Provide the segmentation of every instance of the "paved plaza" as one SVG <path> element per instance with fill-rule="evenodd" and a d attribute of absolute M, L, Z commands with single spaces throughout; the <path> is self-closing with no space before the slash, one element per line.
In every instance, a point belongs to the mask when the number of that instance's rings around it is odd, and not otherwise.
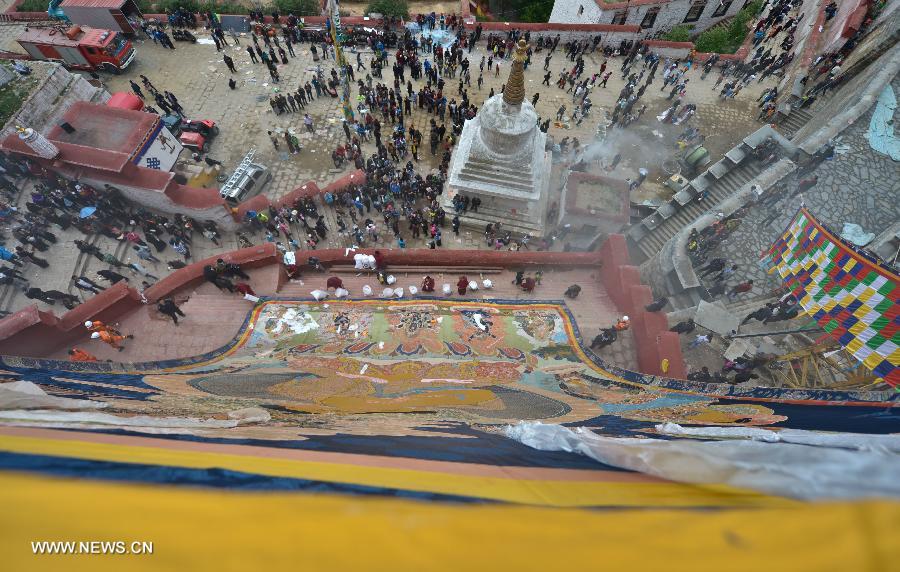
<path fill-rule="evenodd" d="M 311 179 L 322 186 L 349 169 L 335 170 L 330 153 L 346 140 L 338 98 L 326 96 L 317 99 L 306 108 L 315 121 L 315 134 L 304 130 L 302 113 L 274 114 L 268 102 L 270 97 L 284 91 L 295 91 L 299 85 L 313 79 L 317 65 L 321 65 L 327 76 L 333 64 L 332 60 L 314 61 L 308 43 L 301 44 L 287 65 L 278 65 L 281 82 L 273 85 L 263 63 L 253 64 L 244 48 L 253 42 L 245 35 L 240 46 L 229 45 L 227 52 L 235 61 L 237 73 L 231 74 L 213 45 L 176 43 L 176 50 L 165 49 L 148 40 L 137 40 L 138 57 L 132 68 L 123 76 L 104 76 L 109 91 L 130 91 L 129 80 L 145 74 L 160 89 L 169 90 L 178 96 L 189 117 L 214 120 L 221 125 L 221 133 L 213 143 L 209 155 L 223 162 L 226 170 L 238 162 L 249 149 L 256 148 L 262 162 L 272 167 L 274 179 L 266 193 L 276 199 Z M 701 81 L 699 71 L 693 70 L 687 76 L 690 80 L 684 103 L 693 102 L 698 106 L 695 125 L 708 135 L 707 144 L 714 156 L 726 150 L 747 133 L 757 128 L 755 98 L 768 84 L 752 84 L 734 100 L 720 101 L 716 90 L 711 89 L 716 77 L 713 73 Z M 614 72 L 606 89 L 595 87 L 591 95 L 594 106 L 590 116 L 578 126 L 568 122 L 559 127 L 552 123 L 548 134 L 558 142 L 565 137 L 576 138 L 584 145 L 592 141 L 601 111 L 611 108 L 624 84 L 619 69 L 622 58 L 612 58 L 607 67 Z M 544 51 L 534 55 L 526 73 L 526 96 L 530 99 L 535 92 L 542 94 L 536 108 L 541 118 L 554 117 L 559 106 L 565 104 L 570 113 L 573 107 L 571 95 L 555 87 L 542 86 Z M 480 107 L 492 91 L 499 93 L 509 73 L 510 59 L 501 61 L 499 75 L 485 71 L 482 89 L 477 88 L 478 65 L 485 53 L 483 40 L 468 56 L 472 70 L 471 85 L 467 87 L 471 101 Z M 662 125 L 654 117 L 672 103 L 666 100 L 669 91 L 650 88 L 644 98 L 648 108 L 642 119 L 629 129 L 661 130 Z M 270 131 L 293 130 L 302 143 L 303 151 L 296 156 L 276 151 L 266 134 Z M 551 85 L 561 70 L 573 67 L 560 46 L 550 61 Z M 427 139 L 431 115 L 417 108 L 406 122 L 422 131 Z M 424 144 L 417 170 L 424 174 L 437 167 L 440 158 L 431 156 Z M 587 55 L 585 75 L 596 73 L 604 60 L 601 52 Z M 445 94 L 448 99 L 459 99 L 457 78 L 446 78 Z M 382 82 L 392 87 L 393 78 L 389 66 L 384 69 Z M 373 54 L 364 49 L 361 60 L 368 66 Z M 375 151 L 374 140 L 362 146 L 368 155 Z M 233 76 L 238 83 L 236 91 L 228 89 L 228 79 Z M 356 70 L 355 80 L 364 79 L 369 70 Z M 347 60 L 356 64 L 356 53 L 347 53 Z M 422 87 L 424 80 L 412 81 L 415 89 Z M 354 99 L 358 93 L 355 82 L 351 91 Z M 635 162 L 634 172 L 623 176 L 635 176 L 638 166 Z M 639 156 L 643 151 L 635 148 L 634 155 Z M 662 86 L 659 78 L 654 85 Z M 628 165 L 629 156 L 622 159 Z"/>

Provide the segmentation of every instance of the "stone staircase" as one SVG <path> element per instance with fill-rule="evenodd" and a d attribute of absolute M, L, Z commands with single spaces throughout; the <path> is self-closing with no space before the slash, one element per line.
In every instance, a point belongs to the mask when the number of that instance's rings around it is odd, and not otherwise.
<path fill-rule="evenodd" d="M 638 232 L 629 232 L 629 236 L 637 245 L 637 250 L 643 259 L 649 259 L 659 252 L 662 246 L 681 229 L 690 224 L 699 216 L 712 207 L 728 197 L 763 171 L 764 167 L 753 161 L 747 161 L 729 171 L 707 187 L 709 194 L 705 200 L 695 200 L 680 208 L 669 218 L 653 229 L 648 231 L 639 225 L 634 227 Z"/>
<path fill-rule="evenodd" d="M 529 218 L 519 214 L 514 214 L 507 210 L 496 209 L 482 204 L 477 212 L 470 210 L 459 215 L 461 226 L 473 228 L 482 234 L 487 223 L 493 223 L 501 222 L 503 227 L 508 228 L 516 227 L 516 229 L 531 232 L 535 237 L 540 236 L 541 232 L 540 226 L 531 221 Z M 514 233 L 514 238 L 518 238 Z"/>
<path fill-rule="evenodd" d="M 500 184 L 504 187 L 527 193 L 532 192 L 532 165 L 525 165 L 520 168 L 500 164 L 480 158 L 470 156 L 459 173 L 467 179 L 490 185 Z"/>
<path fill-rule="evenodd" d="M 777 123 L 777 128 L 786 138 L 791 138 L 802 128 L 809 122 L 816 112 L 808 108 L 791 110 L 791 112 L 784 120 Z"/>

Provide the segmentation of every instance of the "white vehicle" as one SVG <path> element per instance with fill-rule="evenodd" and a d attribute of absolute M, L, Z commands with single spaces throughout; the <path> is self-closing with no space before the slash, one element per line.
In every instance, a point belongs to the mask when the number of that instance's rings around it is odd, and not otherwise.
<path fill-rule="evenodd" d="M 252 162 L 256 150 L 250 150 L 229 178 L 220 189 L 220 195 L 228 202 L 235 205 L 260 193 L 265 186 L 273 179 L 270 172 L 265 166 Z"/>

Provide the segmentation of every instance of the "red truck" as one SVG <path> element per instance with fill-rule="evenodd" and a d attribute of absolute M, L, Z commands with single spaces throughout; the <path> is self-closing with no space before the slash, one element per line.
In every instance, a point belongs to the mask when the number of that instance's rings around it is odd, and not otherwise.
<path fill-rule="evenodd" d="M 116 74 L 120 73 L 132 63 L 135 57 L 134 46 L 122 34 L 114 31 L 73 26 L 65 30 L 58 28 L 29 28 L 16 40 L 33 59 L 59 62 L 69 68 L 96 71 L 105 71 Z"/>

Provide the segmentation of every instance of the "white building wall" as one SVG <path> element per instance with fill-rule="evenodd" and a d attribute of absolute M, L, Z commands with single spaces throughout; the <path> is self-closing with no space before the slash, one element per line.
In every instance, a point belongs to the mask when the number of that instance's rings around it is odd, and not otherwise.
<path fill-rule="evenodd" d="M 607 23 L 609 22 L 601 22 L 602 13 L 595 0 L 556 0 L 549 19 L 549 23 L 573 23 L 586 24 Z M 582 13 L 579 14 L 579 7 L 583 7 Z"/>
<path fill-rule="evenodd" d="M 719 5 L 719 0 L 708 0 L 699 21 L 685 23 L 684 19 L 693 4 L 693 0 L 661 0 L 656 3 L 630 6 L 624 24 L 640 26 L 647 12 L 655 8 L 659 8 L 659 12 L 652 27 L 643 30 L 639 37 L 648 37 L 664 33 L 681 24 L 692 26 L 695 32 L 699 33 L 726 18 L 734 15 L 744 6 L 745 0 L 734 0 L 723 15 L 712 17 Z M 580 24 L 611 24 L 616 14 L 624 9 L 600 8 L 598 4 L 601 0 L 556 0 L 548 22 L 555 23 Z M 584 6 L 584 11 L 580 16 L 578 12 L 580 6 Z"/>

